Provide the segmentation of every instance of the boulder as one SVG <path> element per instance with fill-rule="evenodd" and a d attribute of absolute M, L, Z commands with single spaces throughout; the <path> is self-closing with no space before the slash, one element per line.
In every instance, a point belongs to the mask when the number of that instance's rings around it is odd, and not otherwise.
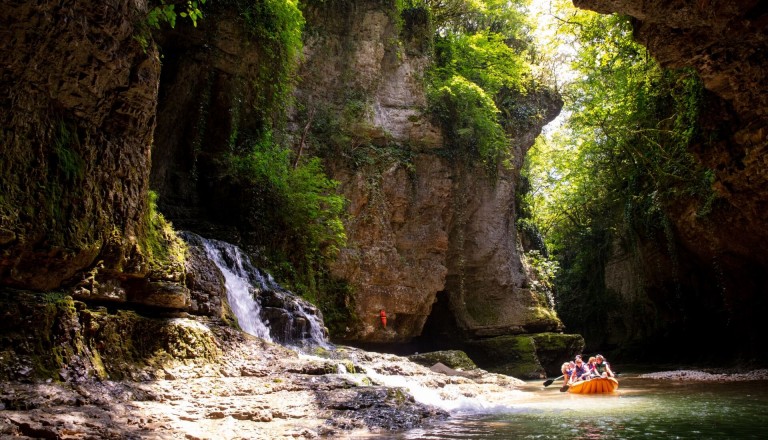
<path fill-rule="evenodd" d="M 454 369 L 469 370 L 476 369 L 477 365 L 469 358 L 465 352 L 457 350 L 445 350 L 441 351 L 438 351 L 411 355 L 407 357 L 410 361 L 429 367 L 436 365 L 434 364 L 440 363 Z"/>
<path fill-rule="evenodd" d="M 546 371 L 539 361 L 536 351 L 536 346 L 533 338 L 529 335 L 507 335 L 467 342 L 466 351 L 482 368 L 492 372 L 503 374 L 526 380 L 531 379 L 546 378 Z"/>
<path fill-rule="evenodd" d="M 580 354 L 584 347 L 584 339 L 579 335 L 575 335 L 551 333 L 509 335 L 471 341 L 467 343 L 466 348 L 467 353 L 480 367 L 489 371 L 508 375 L 523 379 L 531 379 L 544 378 L 550 375 L 560 375 L 560 366 L 565 360 L 572 359 L 576 354 Z"/>

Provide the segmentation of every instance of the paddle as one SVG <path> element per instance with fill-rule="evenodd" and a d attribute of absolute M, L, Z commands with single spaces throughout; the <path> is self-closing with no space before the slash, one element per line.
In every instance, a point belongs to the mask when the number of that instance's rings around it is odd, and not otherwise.
<path fill-rule="evenodd" d="M 565 384 L 564 386 L 560 388 L 560 392 L 564 392 L 568 391 L 571 385 L 569 384 Z M 581 379 L 576 382 L 578 382 L 587 381 L 591 379 Z"/>
<path fill-rule="evenodd" d="M 546 387 L 550 385 L 556 380 L 560 379 L 564 377 L 564 375 L 562 375 L 558 377 L 553 379 L 550 379 L 546 380 L 543 384 L 545 388 Z"/>

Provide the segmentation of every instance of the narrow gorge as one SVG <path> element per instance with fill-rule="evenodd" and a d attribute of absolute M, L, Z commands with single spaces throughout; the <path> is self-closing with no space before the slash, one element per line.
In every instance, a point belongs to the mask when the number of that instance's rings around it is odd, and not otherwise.
<path fill-rule="evenodd" d="M 470 2 L 364 0 L 52 1 L 3 0 L 0 16 L 0 144 L 0 303 L 0 434 L 11 438 L 306 438 L 403 432 L 448 419 L 456 411 L 510 408 L 528 380 L 558 376 L 563 361 L 583 352 L 606 352 L 613 359 L 634 362 L 655 354 L 727 367 L 764 367 L 768 347 L 758 327 L 768 308 L 768 226 L 765 221 L 768 135 L 765 75 L 768 10 L 761 2 L 573 0 L 578 8 L 630 15 L 634 36 L 664 68 L 693 68 L 704 86 L 698 122 L 704 134 L 688 147 L 701 165 L 712 171 L 713 202 L 707 216 L 694 198 L 667 208 L 668 227 L 625 247 L 618 238 L 599 267 L 599 284 L 612 308 L 598 331 L 566 322 L 556 305 L 558 293 L 533 259 L 548 254 L 539 231 L 524 225 L 525 159 L 546 126 L 561 114 L 565 96 L 531 67 L 540 59 L 523 8 L 510 12 L 495 3 L 474 11 Z M 498 73 L 492 64 L 506 56 L 514 58 Z"/>

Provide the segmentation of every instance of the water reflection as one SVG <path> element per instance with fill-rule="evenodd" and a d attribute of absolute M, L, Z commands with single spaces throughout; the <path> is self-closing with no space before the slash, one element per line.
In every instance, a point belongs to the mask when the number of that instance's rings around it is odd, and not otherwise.
<path fill-rule="evenodd" d="M 543 388 L 540 382 L 529 383 L 507 410 L 495 414 L 459 413 L 449 420 L 438 425 L 385 438 L 406 439 L 509 439 L 516 438 L 549 439 L 571 438 L 604 439 L 674 438 L 679 439 L 768 439 L 768 381 L 725 383 L 699 383 L 653 380 L 629 376 L 622 378 L 619 392 L 611 395 L 575 395 L 559 392 L 558 387 Z"/>

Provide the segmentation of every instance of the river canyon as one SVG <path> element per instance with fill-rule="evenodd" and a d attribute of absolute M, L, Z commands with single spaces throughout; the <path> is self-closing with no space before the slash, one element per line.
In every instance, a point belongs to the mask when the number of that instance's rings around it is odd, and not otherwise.
<path fill-rule="evenodd" d="M 648 239 L 631 251 L 617 246 L 607 257 L 601 282 L 617 310 L 602 334 L 583 334 L 564 324 L 527 253 L 540 248 L 536 236 L 518 225 L 524 159 L 545 125 L 558 117 L 564 102 L 556 88 L 530 77 L 520 90 L 502 89 L 499 116 L 508 145 L 508 160 L 492 163 L 468 160 L 453 147 L 454 136 L 428 109 L 430 67 L 435 61 L 431 16 L 423 4 L 388 1 L 207 1 L 201 19 L 154 27 L 146 20 L 162 2 L 6 1 L 0 14 L 0 117 L 1 121 L 0 196 L 0 433 L 15 438 L 240 438 L 406 436 L 464 414 L 514 414 L 545 392 L 541 380 L 559 375 L 561 362 L 583 352 L 605 352 L 616 363 L 723 368 L 754 371 L 738 379 L 764 385 L 768 346 L 760 328 L 768 307 L 766 194 L 768 8 L 761 2 L 694 1 L 573 0 L 576 7 L 630 16 L 635 37 L 663 67 L 695 69 L 704 87 L 699 122 L 712 136 L 689 149 L 712 172 L 715 197 L 711 213 L 703 218 L 694 202 L 677 204 L 666 212 L 672 245 Z M 334 283 L 334 297 L 319 294 L 313 278 L 285 289 L 263 268 L 304 243 L 288 221 L 299 214 L 269 192 L 274 182 L 252 182 L 236 172 L 251 145 L 267 133 L 297 156 L 290 168 L 297 169 L 301 156 L 315 156 L 345 202 L 340 220 L 345 239 L 322 271 L 306 258 L 306 265 Z M 701 375 L 642 378 L 631 372 L 638 393 L 674 380 L 701 382 Z M 279 276 L 293 275 L 304 261 L 286 259 Z M 299 54 L 285 49 L 289 30 L 302 41 Z M 279 83 L 285 59 L 296 63 L 289 82 Z M 750 409 L 766 407 L 763 391 Z M 302 26 L 281 23 L 287 13 Z M 260 27 L 257 23 L 272 23 L 280 32 Z"/>

